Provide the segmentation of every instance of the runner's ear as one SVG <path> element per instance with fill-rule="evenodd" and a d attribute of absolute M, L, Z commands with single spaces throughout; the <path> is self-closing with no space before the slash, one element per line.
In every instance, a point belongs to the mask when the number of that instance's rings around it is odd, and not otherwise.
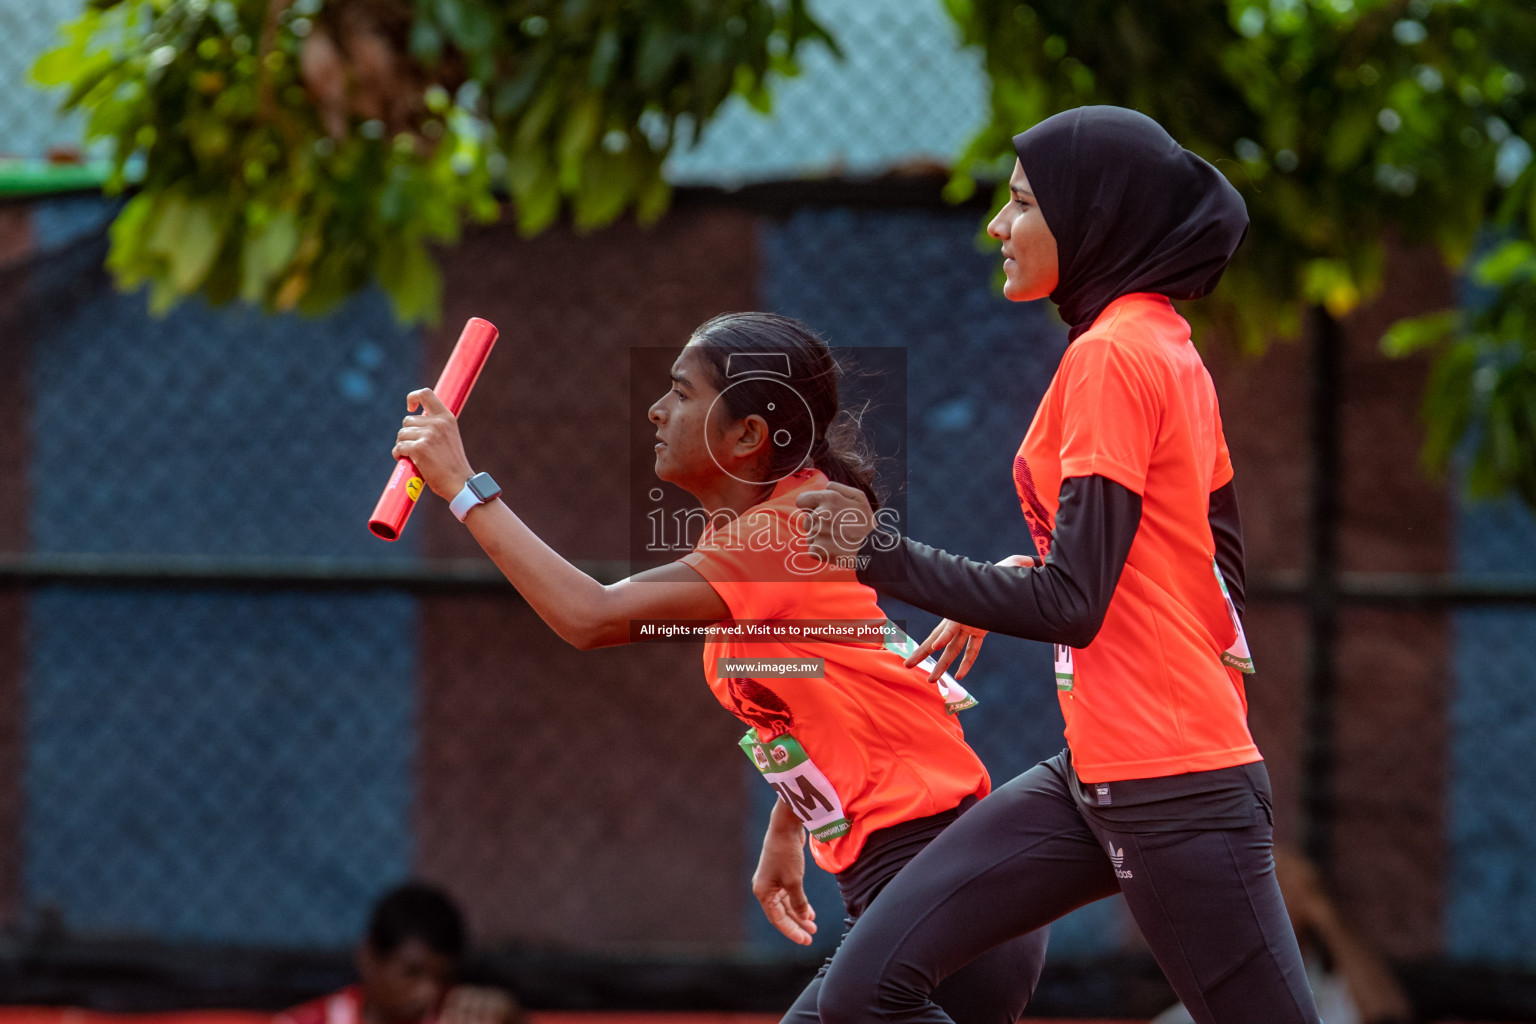
<path fill-rule="evenodd" d="M 769 431 L 767 422 L 761 415 L 751 414 L 744 418 L 737 427 L 741 432 L 734 445 L 734 454 L 740 457 L 749 457 L 764 449 L 769 439 Z"/>

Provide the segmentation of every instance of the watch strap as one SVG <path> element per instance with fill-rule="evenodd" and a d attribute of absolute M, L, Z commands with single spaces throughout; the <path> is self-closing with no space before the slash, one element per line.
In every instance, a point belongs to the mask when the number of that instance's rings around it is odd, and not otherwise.
<path fill-rule="evenodd" d="M 449 504 L 450 510 L 460 522 L 464 521 L 469 511 L 475 507 L 498 496 L 501 490 L 489 473 L 482 472 L 476 474 L 467 480 L 464 486 Z"/>

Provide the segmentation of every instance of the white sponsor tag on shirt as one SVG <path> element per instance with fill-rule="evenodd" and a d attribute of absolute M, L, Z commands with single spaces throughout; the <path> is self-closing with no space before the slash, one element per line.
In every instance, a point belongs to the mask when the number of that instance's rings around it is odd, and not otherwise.
<path fill-rule="evenodd" d="M 937 685 L 939 693 L 945 703 L 947 712 L 951 714 L 976 706 L 978 701 L 947 671 L 941 675 Z M 883 646 L 904 661 L 919 645 L 888 620 L 886 624 L 886 639 Z M 937 663 L 932 656 L 926 658 L 918 666 L 922 671 L 930 673 Z"/>
<path fill-rule="evenodd" d="M 1226 584 L 1218 565 L 1213 558 L 1213 569 L 1227 607 L 1236 631 L 1236 638 L 1232 645 L 1220 655 L 1222 663 L 1245 674 L 1253 674 L 1255 670 L 1242 624 L 1231 598 Z"/>

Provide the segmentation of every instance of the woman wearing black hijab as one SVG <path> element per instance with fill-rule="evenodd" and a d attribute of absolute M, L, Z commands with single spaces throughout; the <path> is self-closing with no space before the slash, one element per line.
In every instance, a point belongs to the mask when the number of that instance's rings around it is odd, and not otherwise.
<path fill-rule="evenodd" d="M 947 617 L 915 657 L 942 646 L 946 665 L 968 644 L 967 665 L 984 629 L 1053 643 L 1068 749 L 996 790 L 911 861 L 845 941 L 819 998 L 823 1024 L 948 1024 L 929 996 L 935 986 L 982 951 L 1119 891 L 1180 998 L 1200 1024 L 1318 1021 L 1316 1011 L 1273 870 L 1271 795 L 1263 762 L 1247 728 L 1242 674 L 1253 671 L 1242 632 L 1243 551 L 1231 470 L 1212 383 L 1171 300 L 1207 295 L 1247 230 L 1245 205 L 1226 179 L 1143 115 L 1116 107 L 1086 107 L 1058 114 L 1017 137 L 1011 200 L 988 226 L 1003 247 L 1006 297 L 1021 301 L 1049 296 L 1070 326 L 1071 341 L 1014 462 L 1014 484 L 1043 565 L 1025 570 L 972 561 L 892 534 L 875 532 L 861 495 L 844 487 L 806 494 L 813 548 L 830 558 L 861 554 L 859 577 L 881 592 Z"/>

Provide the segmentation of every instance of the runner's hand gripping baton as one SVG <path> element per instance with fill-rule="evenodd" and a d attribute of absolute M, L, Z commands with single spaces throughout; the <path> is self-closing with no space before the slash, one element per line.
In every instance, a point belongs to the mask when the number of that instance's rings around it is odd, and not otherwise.
<path fill-rule="evenodd" d="M 433 390 L 437 396 L 456 417 L 460 413 L 498 337 L 498 329 L 482 318 L 469 318 Z M 423 488 L 423 481 L 410 458 L 400 458 L 369 520 L 369 530 L 386 541 L 398 540 Z"/>

